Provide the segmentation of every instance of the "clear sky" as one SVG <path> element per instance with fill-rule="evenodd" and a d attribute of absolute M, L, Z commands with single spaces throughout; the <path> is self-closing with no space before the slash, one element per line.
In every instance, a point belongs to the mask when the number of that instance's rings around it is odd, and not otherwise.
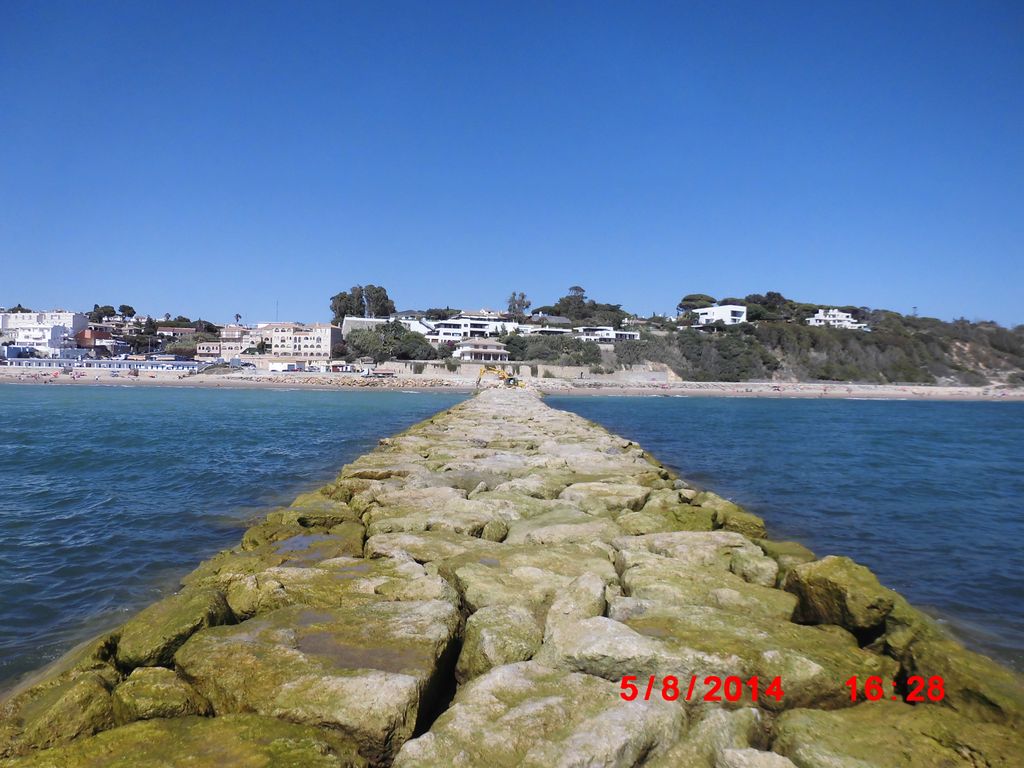
<path fill-rule="evenodd" d="M 9 0 L 0 4 L 0 305 L 79 308 L 128 302 L 142 312 L 184 314 L 225 322 L 237 311 L 248 321 L 279 319 L 325 320 L 329 296 L 356 283 L 384 284 L 400 308 L 501 306 L 511 290 L 525 290 L 536 305 L 552 302 L 571 284 L 634 312 L 670 311 L 686 292 L 734 296 L 774 290 L 804 301 L 883 307 L 940 316 L 1024 323 L 1024 4 L 1017 2 L 472 2 L 45 2 Z"/>

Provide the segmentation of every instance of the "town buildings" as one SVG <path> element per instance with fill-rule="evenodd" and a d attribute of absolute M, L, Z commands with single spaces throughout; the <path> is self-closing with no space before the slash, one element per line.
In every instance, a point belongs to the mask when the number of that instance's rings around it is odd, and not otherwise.
<path fill-rule="evenodd" d="M 821 327 L 826 326 L 830 327 L 854 330 L 868 330 L 867 324 L 855 321 L 851 313 L 844 312 L 834 308 L 828 309 L 818 309 L 817 313 L 806 320 L 807 325 Z"/>
<path fill-rule="evenodd" d="M 0 312 L 0 341 L 9 341 L 15 346 L 32 348 L 38 355 L 46 357 L 58 357 L 63 349 L 76 349 L 75 336 L 88 327 L 88 318 L 86 314 L 61 310 L 54 310 L 47 312 Z"/>

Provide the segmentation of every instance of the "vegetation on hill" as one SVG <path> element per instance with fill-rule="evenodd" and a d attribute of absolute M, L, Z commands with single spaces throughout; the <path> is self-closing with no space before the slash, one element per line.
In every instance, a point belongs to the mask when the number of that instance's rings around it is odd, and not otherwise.
<path fill-rule="evenodd" d="M 1024 326 L 1009 330 L 991 322 L 972 323 L 962 319 L 951 322 L 859 307 L 839 307 L 861 322 L 867 322 L 872 332 L 808 326 L 804 321 L 824 305 L 798 303 L 772 291 L 764 295 L 752 294 L 743 299 L 727 298 L 717 303 L 746 305 L 750 322 L 732 326 L 719 325 L 710 332 L 683 327 L 644 333 L 639 341 L 619 342 L 615 348 L 619 364 L 630 365 L 648 361 L 664 363 L 684 379 L 738 381 L 770 378 L 872 382 L 952 383 L 978 386 L 994 381 L 1024 385 Z M 707 306 L 716 300 L 704 294 L 689 294 L 679 302 L 681 311 Z"/>
<path fill-rule="evenodd" d="M 347 359 L 352 360 L 362 357 L 371 357 L 378 363 L 391 359 L 408 360 L 425 360 L 438 358 L 439 353 L 422 334 L 408 330 L 398 321 L 379 325 L 364 329 L 359 329 L 349 332 L 345 341 L 345 348 L 341 351 Z"/>
<path fill-rule="evenodd" d="M 576 325 L 621 327 L 622 321 L 630 315 L 623 310 L 620 304 L 599 303 L 586 297 L 584 288 L 577 285 L 569 288 L 567 295 L 562 297 L 554 304 L 535 308 L 535 312 L 566 317 Z"/>
<path fill-rule="evenodd" d="M 562 365 L 593 365 L 601 362 L 601 350 L 596 343 L 583 341 L 570 335 L 546 336 L 525 336 L 514 333 L 500 338 L 510 355 L 510 360 L 546 362 Z"/>

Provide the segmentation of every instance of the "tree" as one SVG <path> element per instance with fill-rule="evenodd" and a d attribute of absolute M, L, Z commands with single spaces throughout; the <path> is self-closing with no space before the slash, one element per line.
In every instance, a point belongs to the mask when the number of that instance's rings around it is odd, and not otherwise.
<path fill-rule="evenodd" d="M 347 292 L 341 292 L 332 297 L 330 301 L 330 306 L 333 313 L 333 322 L 340 325 L 346 316 L 365 317 L 363 290 L 362 286 L 356 285 Z"/>
<path fill-rule="evenodd" d="M 430 308 L 424 311 L 425 318 L 440 320 L 446 320 L 460 313 L 460 310 L 450 308 L 446 306 L 445 308 Z"/>
<path fill-rule="evenodd" d="M 32 310 L 23 306 L 20 303 L 13 307 L 8 312 L 15 313 L 31 313 Z"/>
<path fill-rule="evenodd" d="M 242 316 L 239 312 L 234 314 L 234 319 L 236 324 L 240 323 Z"/>
<path fill-rule="evenodd" d="M 386 317 L 395 313 L 396 309 L 394 302 L 389 297 L 387 291 L 384 287 L 367 284 L 363 290 L 365 300 L 367 315 L 370 317 Z"/>
<path fill-rule="evenodd" d="M 156 324 L 152 317 L 148 317 L 143 326 L 143 334 L 152 336 L 156 334 L 157 328 Z"/>
<path fill-rule="evenodd" d="M 165 322 L 171 320 L 171 316 L 170 313 L 166 313 L 163 315 L 163 319 Z"/>
<path fill-rule="evenodd" d="M 94 308 L 88 315 L 90 322 L 95 323 L 101 323 L 105 317 L 116 315 L 116 311 L 114 307 L 110 305 L 102 305 L 94 304 Z"/>
<path fill-rule="evenodd" d="M 526 296 L 524 292 L 517 293 L 513 291 L 508 300 L 508 311 L 514 320 L 521 322 L 525 321 L 527 311 L 530 307 L 532 303 Z"/>
<path fill-rule="evenodd" d="M 709 307 L 714 305 L 716 301 L 712 296 L 705 294 L 688 294 L 683 297 L 677 305 L 677 310 L 681 313 L 692 311 L 694 309 Z"/>
<path fill-rule="evenodd" d="M 135 309 L 131 305 L 123 304 L 119 306 L 117 312 L 124 318 L 133 318 L 137 313 Z"/>

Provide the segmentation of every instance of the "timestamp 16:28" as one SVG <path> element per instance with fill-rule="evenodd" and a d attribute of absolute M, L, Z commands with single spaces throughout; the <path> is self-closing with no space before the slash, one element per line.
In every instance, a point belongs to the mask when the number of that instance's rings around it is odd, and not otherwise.
<path fill-rule="evenodd" d="M 892 695 L 888 697 L 894 700 L 902 699 L 910 703 L 922 703 L 928 701 L 937 702 L 942 700 L 945 695 L 943 678 L 939 676 L 934 676 L 926 678 L 921 676 L 911 676 L 906 679 L 905 690 L 905 695 L 900 695 L 898 681 L 889 681 L 893 691 Z M 875 676 L 867 677 L 863 682 L 862 689 L 858 677 L 852 676 L 844 683 L 850 690 L 851 701 L 858 701 L 858 693 L 862 693 L 864 699 L 875 701 L 886 698 L 886 681 L 881 677 Z"/>

